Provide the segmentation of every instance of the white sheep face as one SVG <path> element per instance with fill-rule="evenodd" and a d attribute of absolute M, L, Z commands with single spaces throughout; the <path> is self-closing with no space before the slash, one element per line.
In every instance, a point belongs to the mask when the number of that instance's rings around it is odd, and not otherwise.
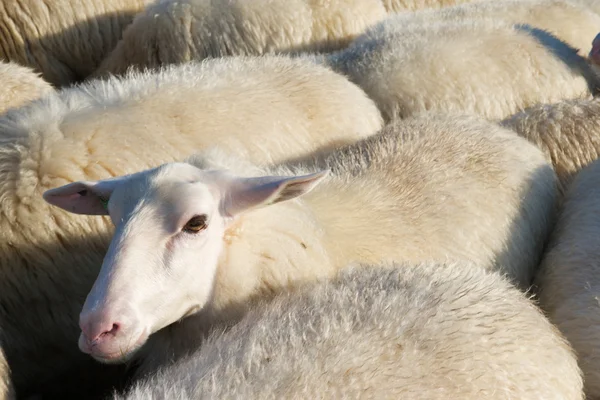
<path fill-rule="evenodd" d="M 294 198 L 308 192 L 326 175 L 327 171 L 297 177 L 265 177 L 247 178 L 234 176 L 226 171 L 202 170 L 185 163 L 170 163 L 159 167 L 134 174 L 96 182 L 81 181 L 46 191 L 43 196 L 47 202 L 73 213 L 95 215 L 109 215 L 115 226 L 115 232 L 98 276 L 87 298 L 80 315 L 80 349 L 103 363 L 125 362 L 145 343 L 151 334 L 174 322 L 203 308 L 210 300 L 217 268 L 223 247 L 223 241 L 226 230 L 236 217 L 255 208 Z"/>

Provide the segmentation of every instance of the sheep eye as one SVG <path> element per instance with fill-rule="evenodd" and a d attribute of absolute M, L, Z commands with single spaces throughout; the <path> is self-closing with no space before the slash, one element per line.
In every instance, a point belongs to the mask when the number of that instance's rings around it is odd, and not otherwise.
<path fill-rule="evenodd" d="M 183 231 L 190 233 L 197 233 L 207 228 L 207 216 L 205 215 L 198 215 L 193 217 L 184 225 Z"/>

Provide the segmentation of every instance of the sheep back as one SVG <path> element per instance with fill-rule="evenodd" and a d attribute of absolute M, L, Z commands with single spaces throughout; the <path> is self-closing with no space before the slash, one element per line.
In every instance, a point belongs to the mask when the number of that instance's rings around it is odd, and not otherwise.
<path fill-rule="evenodd" d="M 489 119 L 503 119 L 529 106 L 576 98 L 590 98 L 599 88 L 598 77 L 585 58 L 577 54 L 577 50 L 544 31 L 527 25 L 516 25 L 484 18 L 451 22 L 434 21 L 430 23 L 406 25 L 404 16 L 391 17 L 371 28 L 357 39 L 346 49 L 327 56 L 325 62 L 357 84 L 377 103 L 385 119 L 403 118 L 426 111 L 478 114 Z"/>
<path fill-rule="evenodd" d="M 175 64 L 194 60 L 235 55 L 261 55 L 269 53 L 295 53 L 305 51 L 330 51 L 344 47 L 370 25 L 384 18 L 387 13 L 379 0 L 343 0 L 327 1 L 289 0 L 254 1 L 236 0 L 224 2 L 216 2 L 209 0 L 180 0 L 156 2 L 138 15 L 124 33 L 122 39 L 96 72 L 96 76 L 124 73 L 131 65 L 138 69 L 153 68 L 166 64 Z"/>
<path fill-rule="evenodd" d="M 240 322 L 226 332 L 218 328 L 195 353 L 134 385 L 127 394 L 113 397 L 119 399 L 201 398 L 206 399 L 237 398 L 273 399 L 312 398 L 340 398 L 481 399 L 582 399 L 582 381 L 576 359 L 569 345 L 529 299 L 498 274 L 487 272 L 469 263 L 442 263 L 390 264 L 385 268 L 364 265 L 346 269 L 332 281 L 306 286 L 280 296 L 270 303 L 257 306 Z"/>

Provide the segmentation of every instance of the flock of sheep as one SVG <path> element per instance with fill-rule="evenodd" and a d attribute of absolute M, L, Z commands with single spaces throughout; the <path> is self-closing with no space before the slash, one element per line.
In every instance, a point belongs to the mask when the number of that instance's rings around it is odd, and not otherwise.
<path fill-rule="evenodd" d="M 600 0 L 24 0 L 0 1 L 0 400 L 49 398 L 178 399 L 382 398 L 407 399 L 600 399 L 600 274 L 600 144 Z"/>

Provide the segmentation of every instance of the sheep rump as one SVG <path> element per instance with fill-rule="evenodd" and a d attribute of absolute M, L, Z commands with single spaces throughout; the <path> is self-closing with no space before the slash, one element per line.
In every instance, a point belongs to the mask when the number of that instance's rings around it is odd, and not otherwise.
<path fill-rule="evenodd" d="M 474 265 L 448 262 L 444 263 L 390 264 L 384 268 L 370 265 L 347 269 L 331 281 L 307 286 L 279 296 L 273 302 L 254 307 L 244 319 L 228 331 L 216 330 L 194 354 L 135 384 L 123 395 L 115 395 L 114 400 L 163 399 L 213 399 L 236 398 L 254 399 L 339 398 L 460 399 L 582 399 L 582 381 L 575 355 L 557 330 L 524 295 L 496 273 L 486 272 Z"/>

